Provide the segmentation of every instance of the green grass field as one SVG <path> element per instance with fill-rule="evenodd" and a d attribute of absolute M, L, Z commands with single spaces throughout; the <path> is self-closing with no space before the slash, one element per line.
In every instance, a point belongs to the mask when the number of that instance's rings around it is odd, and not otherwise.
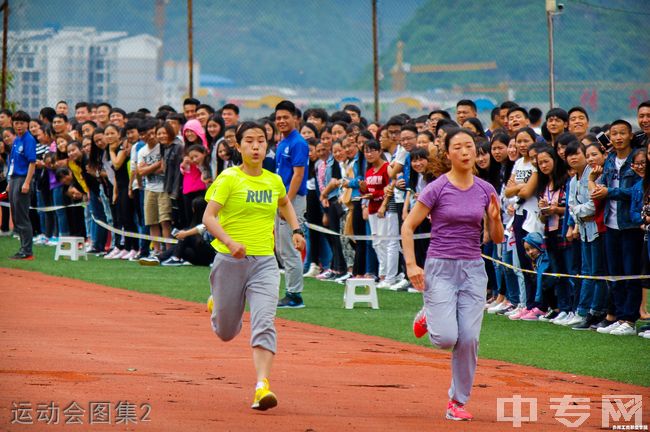
<path fill-rule="evenodd" d="M 546 369 L 605 378 L 650 387 L 650 369 L 647 364 L 650 353 L 650 341 L 636 336 L 620 337 L 587 332 L 577 332 L 567 328 L 539 322 L 513 322 L 504 317 L 486 315 L 483 323 L 479 356 L 483 358 L 494 359 Z M 0 267 L 17 268 L 83 280 L 104 285 L 203 303 L 209 294 L 208 275 L 210 269 L 203 267 L 141 267 L 137 263 L 109 261 L 90 256 L 88 261 L 71 262 L 66 259 L 58 262 L 53 261 L 54 247 L 35 246 L 35 261 L 17 262 L 7 259 L 18 249 L 18 240 L 3 237 L 0 241 Z M 380 310 L 361 308 L 346 311 L 342 306 L 343 285 L 307 279 L 305 283 L 304 297 L 307 308 L 295 310 L 277 310 L 281 318 L 382 337 L 433 348 L 427 338 L 417 339 L 411 333 L 412 318 L 422 305 L 421 295 L 379 290 Z"/>

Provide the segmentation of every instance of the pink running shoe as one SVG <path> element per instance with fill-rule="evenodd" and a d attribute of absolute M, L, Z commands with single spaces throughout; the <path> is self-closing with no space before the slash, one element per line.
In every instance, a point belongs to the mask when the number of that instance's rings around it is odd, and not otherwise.
<path fill-rule="evenodd" d="M 525 316 L 521 318 L 522 320 L 533 321 L 537 321 L 539 317 L 545 315 L 545 312 L 536 307 L 535 307 Z"/>
<path fill-rule="evenodd" d="M 523 308 L 517 313 L 508 317 L 511 320 L 519 320 L 530 312 L 531 311 L 526 308 Z"/>
<path fill-rule="evenodd" d="M 532 313 L 539 317 L 539 316 L 543 316 L 547 313 L 546 312 L 539 309 L 539 308 L 536 307 L 532 309 Z"/>
<path fill-rule="evenodd" d="M 413 332 L 416 338 L 420 338 L 424 336 L 427 332 L 427 328 L 426 315 L 423 307 L 416 315 L 413 322 Z"/>
<path fill-rule="evenodd" d="M 531 310 L 526 314 L 520 317 L 520 320 L 525 321 L 537 321 L 539 317 L 540 316 L 536 314 L 534 309 L 532 310 Z"/>
<path fill-rule="evenodd" d="M 469 421 L 473 419 L 473 415 L 467 411 L 463 405 L 453 400 L 449 400 L 446 412 L 446 419 L 450 420 L 459 421 Z"/>

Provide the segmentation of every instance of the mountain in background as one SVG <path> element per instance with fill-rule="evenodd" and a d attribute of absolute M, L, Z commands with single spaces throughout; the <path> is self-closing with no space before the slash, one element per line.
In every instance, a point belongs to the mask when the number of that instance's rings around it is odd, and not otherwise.
<path fill-rule="evenodd" d="M 372 90 L 371 0 L 194 0 L 194 56 L 201 66 L 201 73 L 219 75 L 234 81 L 237 86 L 272 86 L 348 90 Z M 544 0 L 453 0 L 380 0 L 378 4 L 381 86 L 384 91 L 392 88 L 391 68 L 395 65 L 396 41 L 404 41 L 404 62 L 415 66 L 496 61 L 497 69 L 485 71 L 411 74 L 407 76 L 407 91 L 416 91 L 433 100 L 441 89 L 453 97 L 487 98 L 495 102 L 511 98 L 527 106 L 548 106 L 548 40 Z M 556 104 L 566 108 L 580 103 L 601 118 L 632 112 L 639 102 L 650 97 L 650 17 L 649 0 L 564 0 L 564 11 L 555 17 L 555 71 L 557 83 Z M 85 0 L 11 0 L 10 30 L 71 26 L 91 26 L 103 31 L 126 31 L 132 34 L 146 33 L 157 35 L 154 0 L 96 2 Z M 183 0 L 168 0 L 164 33 L 164 59 L 181 60 L 187 59 L 187 3 Z"/>
<path fill-rule="evenodd" d="M 548 108 L 548 81 L 549 77 L 548 36 L 544 0 L 525 1 L 501 0 L 482 1 L 468 0 L 427 0 L 400 29 L 396 39 L 404 42 L 403 61 L 412 65 L 497 62 L 496 70 L 411 74 L 407 74 L 407 90 L 435 94 L 441 90 L 454 93 L 457 97 L 488 98 L 495 102 L 511 99 L 527 107 Z M 650 98 L 650 2 L 646 0 L 609 1 L 605 0 L 565 0 L 562 12 L 554 17 L 556 105 L 566 109 L 581 104 L 601 122 L 624 116 L 633 117 L 639 103 Z M 384 90 L 392 89 L 393 84 L 390 72 L 395 63 L 396 46 L 393 42 L 381 55 L 380 66 L 384 76 L 380 86 Z M 371 65 L 367 65 L 355 87 L 372 89 Z"/>
<path fill-rule="evenodd" d="M 233 80 L 238 85 L 276 85 L 290 87 L 348 88 L 358 80 L 365 67 L 372 62 L 371 0 L 272 0 L 193 0 L 194 57 L 200 64 L 202 73 L 217 74 Z M 158 34 L 154 24 L 155 0 L 94 2 L 86 0 L 12 0 L 10 30 L 38 29 L 43 27 L 90 26 L 103 31 L 126 31 L 132 34 L 145 33 Z M 166 21 L 164 37 L 164 59 L 181 60 L 187 59 L 187 1 L 171 0 L 166 7 Z M 379 2 L 379 40 L 383 48 L 389 45 L 402 25 L 425 0 L 406 0 L 398 2 L 385 0 Z"/>
<path fill-rule="evenodd" d="M 506 81 L 543 81 L 548 79 L 548 36 L 544 0 L 538 0 L 525 2 L 509 0 L 476 1 L 472 0 L 427 0 L 399 30 L 397 39 L 404 42 L 404 61 L 415 65 L 480 62 L 496 61 L 497 70 L 454 73 L 420 74 L 408 77 L 409 88 L 421 90 L 470 83 L 495 84 Z M 562 13 L 554 17 L 556 79 L 566 81 L 650 81 L 650 12 L 648 0 L 630 0 L 615 2 L 600 0 L 566 0 Z M 382 53 L 380 62 L 386 77 L 382 86 L 389 88 L 392 83 L 388 72 L 395 62 L 396 49 L 394 44 Z"/>

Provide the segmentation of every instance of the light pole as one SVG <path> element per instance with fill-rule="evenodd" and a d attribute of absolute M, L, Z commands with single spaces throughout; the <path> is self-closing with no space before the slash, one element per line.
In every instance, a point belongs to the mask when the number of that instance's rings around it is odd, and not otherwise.
<path fill-rule="evenodd" d="M 193 19 L 192 0 L 187 0 L 187 12 L 188 52 L 188 61 L 189 83 L 188 89 L 189 97 L 193 97 L 194 86 L 193 77 Z"/>
<path fill-rule="evenodd" d="M 554 40 L 553 36 L 554 30 L 553 23 L 553 16 L 555 15 L 557 8 L 556 0 L 546 0 L 546 12 L 548 35 L 549 65 L 549 105 L 551 110 L 555 105 L 555 87 L 554 64 Z"/>
<path fill-rule="evenodd" d="M 3 20 L 2 43 L 3 43 L 2 50 L 2 70 L 1 85 L 0 104 L 2 109 L 6 108 L 7 76 L 8 72 L 7 65 L 7 42 L 8 26 L 9 4 L 8 0 L 5 0 L 0 7 L 3 13 Z"/>
<path fill-rule="evenodd" d="M 375 121 L 379 122 L 380 113 L 379 110 L 379 75 L 378 52 L 377 22 L 377 0 L 372 0 L 372 16 L 373 48 L 373 83 L 374 105 L 374 113 Z"/>

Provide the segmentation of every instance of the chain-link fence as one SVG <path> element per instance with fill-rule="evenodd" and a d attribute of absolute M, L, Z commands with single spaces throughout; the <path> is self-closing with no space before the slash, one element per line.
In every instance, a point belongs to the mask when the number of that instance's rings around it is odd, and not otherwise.
<path fill-rule="evenodd" d="M 347 103 L 358 103 L 370 120 L 373 115 L 372 0 L 286 0 L 264 1 L 242 0 L 193 0 L 194 96 L 218 108 L 229 101 L 240 105 L 244 119 L 267 115 L 277 101 L 288 97 L 302 107 L 319 106 L 332 111 Z M 106 100 L 128 111 L 168 104 L 180 108 L 181 100 L 188 95 L 188 5 L 186 0 L 158 0 L 95 2 L 76 0 L 9 0 L 8 69 L 10 73 L 8 99 L 33 114 L 44 106 L 54 106 L 58 100 L 99 102 Z M 453 109 L 457 100 L 467 98 L 477 101 L 483 121 L 489 120 L 490 108 L 507 99 L 546 110 L 549 105 L 548 77 L 549 73 L 548 36 L 545 1 L 494 0 L 490 2 L 429 0 L 377 0 L 381 118 L 402 112 L 417 116 L 436 108 Z M 566 0 L 553 17 L 556 85 L 556 105 L 566 108 L 584 105 L 597 123 L 618 117 L 633 117 L 636 105 L 650 96 L 650 13 L 647 0 L 606 1 L 602 0 Z"/>

